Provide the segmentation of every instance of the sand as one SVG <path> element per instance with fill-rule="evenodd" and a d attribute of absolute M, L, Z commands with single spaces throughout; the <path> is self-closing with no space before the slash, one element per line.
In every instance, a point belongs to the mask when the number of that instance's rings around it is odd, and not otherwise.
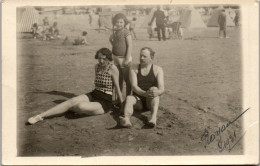
<path fill-rule="evenodd" d="M 72 40 L 84 30 L 88 31 L 89 46 L 62 45 L 62 40 L 44 41 L 32 39 L 30 34 L 18 34 L 17 41 L 17 81 L 18 87 L 17 96 L 18 134 L 18 156 L 25 156 L 140 156 L 149 155 L 153 156 L 170 155 L 204 155 L 243 154 L 242 140 L 238 141 L 242 133 L 242 118 L 237 120 L 211 142 L 207 144 L 203 136 L 206 128 L 210 133 L 214 133 L 221 127 L 242 113 L 242 73 L 240 29 L 234 28 L 227 28 L 228 39 L 218 39 L 218 28 L 194 29 L 184 30 L 184 40 L 175 40 L 159 41 L 155 38 L 149 41 L 145 29 L 136 29 L 138 40 L 133 40 L 133 57 L 134 63 L 138 63 L 140 49 L 145 46 L 153 48 L 156 53 L 154 63 L 162 67 L 164 71 L 165 85 L 165 94 L 161 97 L 158 115 L 158 126 L 153 129 L 147 129 L 144 124 L 151 112 L 136 112 L 131 119 L 133 125 L 131 129 L 117 128 L 118 114 L 116 109 L 100 116 L 79 116 L 71 112 L 45 120 L 34 125 L 26 125 L 27 118 L 40 113 L 71 97 L 89 92 L 94 88 L 94 66 L 97 62 L 94 58 L 96 51 L 102 47 L 112 48 L 108 40 L 110 31 L 99 32 L 90 27 L 84 28 L 85 22 L 81 20 L 72 25 L 59 22 L 62 36 L 67 36 Z M 223 141 L 229 139 L 230 144 L 220 152 L 224 145 Z M 229 153 L 229 150 L 237 141 L 238 143 Z M 78 16 L 73 16 L 76 21 Z M 228 138 L 234 136 L 233 140 Z"/>

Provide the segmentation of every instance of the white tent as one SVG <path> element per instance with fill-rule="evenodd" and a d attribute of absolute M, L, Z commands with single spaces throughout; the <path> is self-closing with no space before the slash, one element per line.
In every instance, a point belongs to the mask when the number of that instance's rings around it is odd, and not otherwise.
<path fill-rule="evenodd" d="M 179 22 L 182 22 L 181 27 L 188 28 L 206 28 L 206 26 L 202 19 L 201 15 L 200 14 L 197 10 L 192 7 L 191 7 L 188 9 L 183 10 L 183 11 L 180 16 Z"/>

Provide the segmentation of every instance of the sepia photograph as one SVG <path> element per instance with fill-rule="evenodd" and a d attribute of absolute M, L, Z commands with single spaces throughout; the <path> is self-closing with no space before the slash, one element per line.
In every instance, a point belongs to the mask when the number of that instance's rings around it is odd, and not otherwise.
<path fill-rule="evenodd" d="M 53 164 L 65 164 L 66 158 L 80 158 L 66 163 L 89 164 L 90 159 L 95 164 L 108 164 L 136 164 L 131 158 L 139 157 L 141 163 L 160 164 L 186 164 L 190 162 L 194 164 L 257 164 L 259 152 L 259 111 L 258 102 L 259 54 L 258 50 L 259 42 L 258 11 L 259 4 L 238 2 L 234 3 L 175 3 L 171 1 L 163 1 L 159 4 L 143 2 L 133 3 L 127 2 L 106 3 L 89 1 L 89 3 L 47 3 L 41 2 L 27 3 L 6 1 L 2 4 L 4 20 L 7 24 L 3 25 L 3 44 L 3 62 L 3 134 L 4 162 L 12 164 Z M 61 159 L 58 163 L 48 157 Z M 195 161 L 197 157 L 208 160 Z M 7 18 L 8 14 L 13 16 L 12 20 Z M 106 161 L 107 157 L 114 161 Z M 250 15 L 250 9 L 255 12 Z M 150 163 L 145 159 L 155 161 Z"/>

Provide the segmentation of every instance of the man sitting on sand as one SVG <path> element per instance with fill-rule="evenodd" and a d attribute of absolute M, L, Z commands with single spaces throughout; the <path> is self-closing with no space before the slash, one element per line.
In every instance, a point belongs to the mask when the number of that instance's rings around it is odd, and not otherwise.
<path fill-rule="evenodd" d="M 130 118 L 133 113 L 133 110 L 145 110 L 150 109 L 152 114 L 151 118 L 147 124 L 151 127 L 156 127 L 157 114 L 159 103 L 160 95 L 164 94 L 164 79 L 163 72 L 162 68 L 152 63 L 153 61 L 155 52 L 149 47 L 143 47 L 140 52 L 140 64 L 131 66 L 130 72 L 129 76 L 131 83 L 133 91 L 133 95 L 126 96 L 125 104 L 123 109 L 124 117 L 120 117 L 120 123 L 122 127 L 131 127 L 132 125 L 130 121 Z"/>

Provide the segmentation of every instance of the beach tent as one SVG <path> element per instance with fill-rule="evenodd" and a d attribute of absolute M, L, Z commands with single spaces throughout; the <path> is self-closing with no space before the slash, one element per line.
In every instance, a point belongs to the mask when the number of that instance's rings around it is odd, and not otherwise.
<path fill-rule="evenodd" d="M 35 23 L 39 24 L 39 14 L 37 10 L 36 11 L 34 7 L 27 6 L 29 7 L 17 8 L 16 14 L 17 24 L 17 32 L 31 32 L 32 25 Z"/>
<path fill-rule="evenodd" d="M 188 8 L 190 9 L 184 9 L 180 16 L 179 22 L 182 22 L 181 27 L 186 28 L 206 28 L 206 26 L 202 19 L 201 15 L 200 14 L 197 10 L 192 7 Z"/>
<path fill-rule="evenodd" d="M 210 27 L 216 27 L 220 26 L 218 24 L 218 18 L 220 14 L 222 9 L 224 8 L 222 7 L 220 7 L 212 11 L 212 15 L 208 21 L 207 26 Z M 226 25 L 229 26 L 235 26 L 235 25 L 229 14 L 228 14 L 227 10 L 225 10 L 226 14 Z"/>

